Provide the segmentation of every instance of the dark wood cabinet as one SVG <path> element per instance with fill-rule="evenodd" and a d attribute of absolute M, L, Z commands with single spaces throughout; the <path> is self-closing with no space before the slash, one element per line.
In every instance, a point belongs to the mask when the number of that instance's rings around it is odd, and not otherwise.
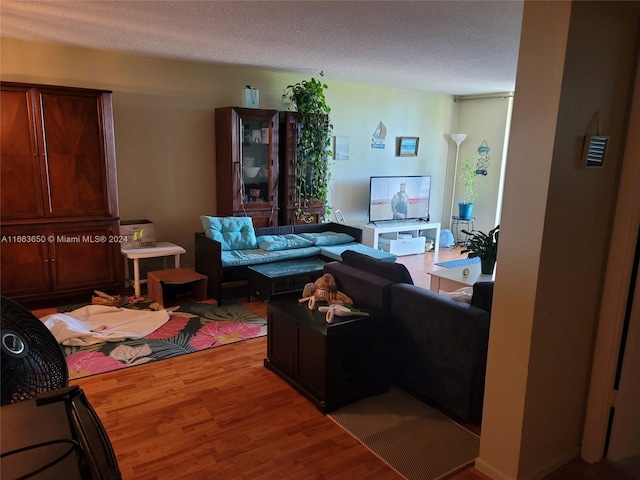
<path fill-rule="evenodd" d="M 320 223 L 323 219 L 325 214 L 324 203 L 320 200 L 308 202 L 304 207 L 304 211 L 308 213 L 304 222 L 296 214 L 299 208 L 296 192 L 296 173 L 298 153 L 298 145 L 301 134 L 301 127 L 300 114 L 296 112 L 280 112 L 279 116 L 280 126 L 280 141 L 279 145 L 280 177 L 279 197 L 280 211 L 280 225 L 287 225 L 305 223 Z"/>
<path fill-rule="evenodd" d="M 2 224 L 0 250 L 1 288 L 3 295 L 17 298 L 32 299 L 75 294 L 96 289 L 111 290 L 121 286 L 122 274 L 118 237 L 119 229 L 111 93 L 106 91 L 1 82 L 2 115 L 0 129 L 0 213 Z"/>
<path fill-rule="evenodd" d="M 112 242 L 117 239 L 118 221 L 106 222 L 83 222 L 76 224 L 53 224 L 48 227 L 35 226 L 3 227 L 2 232 L 0 275 L 2 282 L 2 295 L 13 297 L 32 296 L 37 293 L 39 297 L 48 293 L 61 294 L 101 286 L 120 285 L 117 269 L 107 267 L 120 263 L 119 251 L 114 250 Z"/>
<path fill-rule="evenodd" d="M 33 104 L 36 100 L 30 87 L 24 86 L 17 86 L 13 87 L 3 83 L 0 92 L 1 111 L 0 138 L 0 200 L 1 204 L 0 215 L 2 220 L 39 218 L 44 216 L 42 177 L 46 172 L 41 172 L 41 161 L 38 140 L 35 135 L 37 107 Z"/>
<path fill-rule="evenodd" d="M 326 324 L 324 313 L 309 310 L 306 304 L 298 302 L 298 295 L 281 295 L 270 298 L 268 306 L 268 350 L 264 365 L 289 383 L 312 402 L 321 412 L 329 412 L 343 405 L 373 394 L 381 393 L 387 389 L 389 384 L 388 367 L 385 339 L 389 336 L 389 324 L 385 315 L 377 313 L 367 317 L 336 317 L 333 324 Z"/>
<path fill-rule="evenodd" d="M 47 240 L 47 228 L 38 226 L 32 226 L 8 227 L 3 224 L 1 233 L 2 239 L 0 246 L 0 287 L 3 296 L 12 297 L 18 297 L 31 294 L 44 294 L 51 291 L 51 274 L 49 248 Z M 35 241 L 26 241 L 31 239 Z"/>
<path fill-rule="evenodd" d="M 254 227 L 278 226 L 278 111 L 269 110 L 233 107 L 224 107 L 215 109 L 217 197 L 217 216 L 252 216 Z"/>

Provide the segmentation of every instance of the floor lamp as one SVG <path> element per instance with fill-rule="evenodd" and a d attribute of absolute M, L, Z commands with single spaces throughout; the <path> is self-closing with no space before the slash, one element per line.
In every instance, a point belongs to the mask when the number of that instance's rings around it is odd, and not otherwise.
<path fill-rule="evenodd" d="M 450 217 L 453 217 L 454 210 L 455 196 L 455 191 L 457 176 L 458 161 L 460 144 L 466 139 L 468 135 L 463 133 L 450 133 L 451 138 L 456 144 L 456 154 L 454 168 L 453 182 L 452 189 Z"/>

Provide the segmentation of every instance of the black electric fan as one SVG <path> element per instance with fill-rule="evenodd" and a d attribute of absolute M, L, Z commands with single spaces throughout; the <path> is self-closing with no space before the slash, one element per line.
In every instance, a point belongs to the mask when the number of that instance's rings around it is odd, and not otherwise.
<path fill-rule="evenodd" d="M 11 300 L 0 296 L 1 306 L 0 330 L 1 376 L 1 405 L 18 402 L 36 397 L 36 394 L 66 387 L 68 386 L 68 371 L 63 352 L 53 335 L 42 322 L 28 310 Z"/>

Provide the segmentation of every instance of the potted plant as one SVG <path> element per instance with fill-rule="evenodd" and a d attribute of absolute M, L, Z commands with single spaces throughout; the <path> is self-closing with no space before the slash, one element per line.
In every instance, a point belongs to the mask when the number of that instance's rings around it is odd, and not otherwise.
<path fill-rule="evenodd" d="M 302 222 L 311 222 L 315 219 L 305 210 L 308 205 L 321 203 L 324 208 L 325 214 L 329 215 L 331 210 L 327 203 L 329 181 L 331 177 L 330 170 L 330 137 L 332 129 L 332 125 L 329 120 L 330 108 L 327 104 L 324 92 L 328 85 L 312 78 L 287 87 L 284 94 L 294 104 L 301 119 L 301 127 L 298 140 L 296 156 L 296 173 L 295 171 L 297 216 Z"/>
<path fill-rule="evenodd" d="M 475 161 L 468 157 L 465 162 L 461 167 L 459 174 L 459 179 L 463 187 L 463 201 L 459 203 L 459 219 L 469 220 L 471 217 L 474 202 L 478 195 L 475 191 L 475 186 L 477 182 L 479 182 L 475 167 Z"/>
<path fill-rule="evenodd" d="M 493 274 L 497 257 L 497 253 L 500 227 L 499 225 L 487 233 L 476 231 L 469 232 L 463 229 L 462 232 L 468 235 L 467 244 L 464 248 L 461 253 L 468 253 L 468 258 L 480 257 L 481 263 L 481 273 L 489 275 Z"/>

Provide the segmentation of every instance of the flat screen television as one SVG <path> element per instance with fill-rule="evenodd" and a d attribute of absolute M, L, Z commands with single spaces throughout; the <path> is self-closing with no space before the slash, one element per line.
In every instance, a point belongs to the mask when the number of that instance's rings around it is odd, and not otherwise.
<path fill-rule="evenodd" d="M 429 219 L 429 211 L 431 180 L 431 176 L 424 175 L 420 176 L 376 176 L 370 177 L 369 213 L 369 221 L 373 222 Z"/>

